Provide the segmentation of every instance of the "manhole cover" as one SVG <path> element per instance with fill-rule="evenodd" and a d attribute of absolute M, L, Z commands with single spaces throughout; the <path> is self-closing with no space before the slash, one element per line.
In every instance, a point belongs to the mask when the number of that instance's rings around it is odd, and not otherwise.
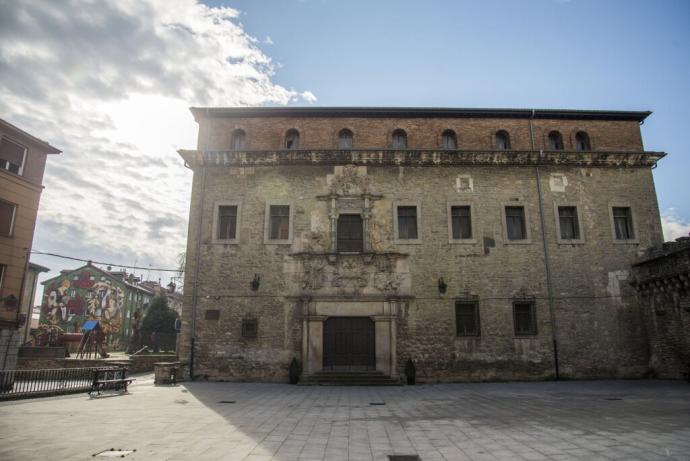
<path fill-rule="evenodd" d="M 384 402 L 370 402 L 369 405 L 376 406 L 386 405 L 386 403 Z M 401 461 L 405 461 L 407 460 L 403 460 Z"/>
<path fill-rule="evenodd" d="M 421 461 L 421 459 L 418 455 L 414 454 L 416 455 L 388 455 L 389 461 Z"/>
<path fill-rule="evenodd" d="M 112 449 L 102 451 L 91 456 L 98 457 L 122 458 L 136 451 L 135 449 L 131 450 L 119 449 L 110 448 Z"/>
<path fill-rule="evenodd" d="M 218 402 L 221 404 L 233 404 L 237 402 L 233 400 L 232 400 L 222 400 Z"/>

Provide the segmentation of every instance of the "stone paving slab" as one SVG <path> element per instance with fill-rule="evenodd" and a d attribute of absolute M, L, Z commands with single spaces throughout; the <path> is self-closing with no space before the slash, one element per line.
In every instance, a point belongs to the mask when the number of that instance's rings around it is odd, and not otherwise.
<path fill-rule="evenodd" d="M 108 449 L 138 450 L 123 459 L 129 460 L 280 460 L 287 461 L 328 460 L 387 461 L 390 454 L 418 454 L 422 460 L 690 460 L 690 385 L 682 382 L 658 381 L 580 381 L 558 382 L 446 384 L 399 387 L 308 387 L 273 384 L 192 382 L 173 386 L 153 386 L 153 375 L 142 375 L 130 389 L 132 393 L 91 399 L 84 394 L 0 403 L 0 460 L 105 460 L 92 454 Z M 386 402 L 373 407 L 370 402 Z"/>

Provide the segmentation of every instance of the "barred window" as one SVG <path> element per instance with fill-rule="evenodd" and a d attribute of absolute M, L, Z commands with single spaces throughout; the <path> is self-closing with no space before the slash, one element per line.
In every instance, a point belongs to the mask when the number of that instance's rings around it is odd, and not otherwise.
<path fill-rule="evenodd" d="M 525 214 L 523 206 L 506 206 L 505 209 L 506 224 L 507 230 L 507 236 L 508 240 L 522 240 L 526 239 L 526 233 Z"/>
<path fill-rule="evenodd" d="M 635 238 L 633 225 L 632 214 L 630 207 L 612 207 L 615 233 L 617 240 L 629 240 Z"/>
<path fill-rule="evenodd" d="M 479 336 L 480 334 L 479 313 L 478 302 L 456 301 L 455 305 L 456 321 L 456 336 Z"/>
<path fill-rule="evenodd" d="M 398 230 L 398 239 L 418 239 L 417 206 L 397 206 Z"/>
<path fill-rule="evenodd" d="M 363 222 L 362 217 L 358 214 L 342 214 L 338 217 L 337 232 L 337 248 L 339 252 L 359 252 L 363 251 Z"/>
<path fill-rule="evenodd" d="M 218 221 L 217 238 L 221 240 L 233 240 L 237 238 L 236 234 L 237 220 L 237 212 L 238 208 L 237 205 L 223 205 L 218 207 Z"/>
<path fill-rule="evenodd" d="M 559 206 L 558 209 L 559 218 L 560 236 L 562 240 L 576 240 L 580 239 L 580 232 L 577 211 L 576 207 L 572 206 Z"/>
<path fill-rule="evenodd" d="M 290 221 L 290 205 L 271 205 L 269 208 L 269 222 L 270 220 L 269 237 L 270 240 L 285 240 L 289 239 Z"/>
<path fill-rule="evenodd" d="M 534 302 L 528 301 L 517 301 L 513 303 L 514 325 L 514 331 L 516 336 L 535 335 L 537 334 L 536 321 L 536 314 Z"/>
<path fill-rule="evenodd" d="M 242 330 L 241 334 L 243 339 L 253 339 L 257 338 L 258 334 L 258 320 L 254 319 L 242 319 Z"/>
<path fill-rule="evenodd" d="M 471 206 L 452 206 L 451 209 L 452 231 L 452 239 L 472 239 Z"/>

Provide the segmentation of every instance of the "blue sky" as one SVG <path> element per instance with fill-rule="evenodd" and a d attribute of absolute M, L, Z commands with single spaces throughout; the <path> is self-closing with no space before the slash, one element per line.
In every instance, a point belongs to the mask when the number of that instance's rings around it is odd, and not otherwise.
<path fill-rule="evenodd" d="M 259 47 L 279 65 L 272 81 L 289 88 L 307 89 L 316 95 L 318 105 L 353 105 L 620 109 L 655 111 L 642 128 L 645 149 L 670 153 L 654 172 L 661 210 L 674 209 L 681 221 L 690 222 L 690 203 L 686 179 L 690 170 L 690 149 L 686 140 L 690 115 L 690 1 L 527 0 L 523 1 L 390 1 L 278 0 L 266 1 L 240 0 L 229 2 L 205 2 L 211 5 L 228 5 L 242 12 L 239 18 L 246 32 L 263 42 Z"/>

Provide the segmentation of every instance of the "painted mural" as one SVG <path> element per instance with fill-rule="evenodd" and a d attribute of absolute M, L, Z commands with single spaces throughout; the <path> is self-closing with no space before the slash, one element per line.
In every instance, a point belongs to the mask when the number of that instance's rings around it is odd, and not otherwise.
<path fill-rule="evenodd" d="M 85 267 L 44 282 L 44 291 L 42 305 L 41 323 L 59 327 L 66 332 L 78 332 L 86 320 L 99 320 L 104 332 L 111 339 L 121 331 L 124 310 L 125 292 L 123 283 L 101 271 L 92 267 Z"/>

